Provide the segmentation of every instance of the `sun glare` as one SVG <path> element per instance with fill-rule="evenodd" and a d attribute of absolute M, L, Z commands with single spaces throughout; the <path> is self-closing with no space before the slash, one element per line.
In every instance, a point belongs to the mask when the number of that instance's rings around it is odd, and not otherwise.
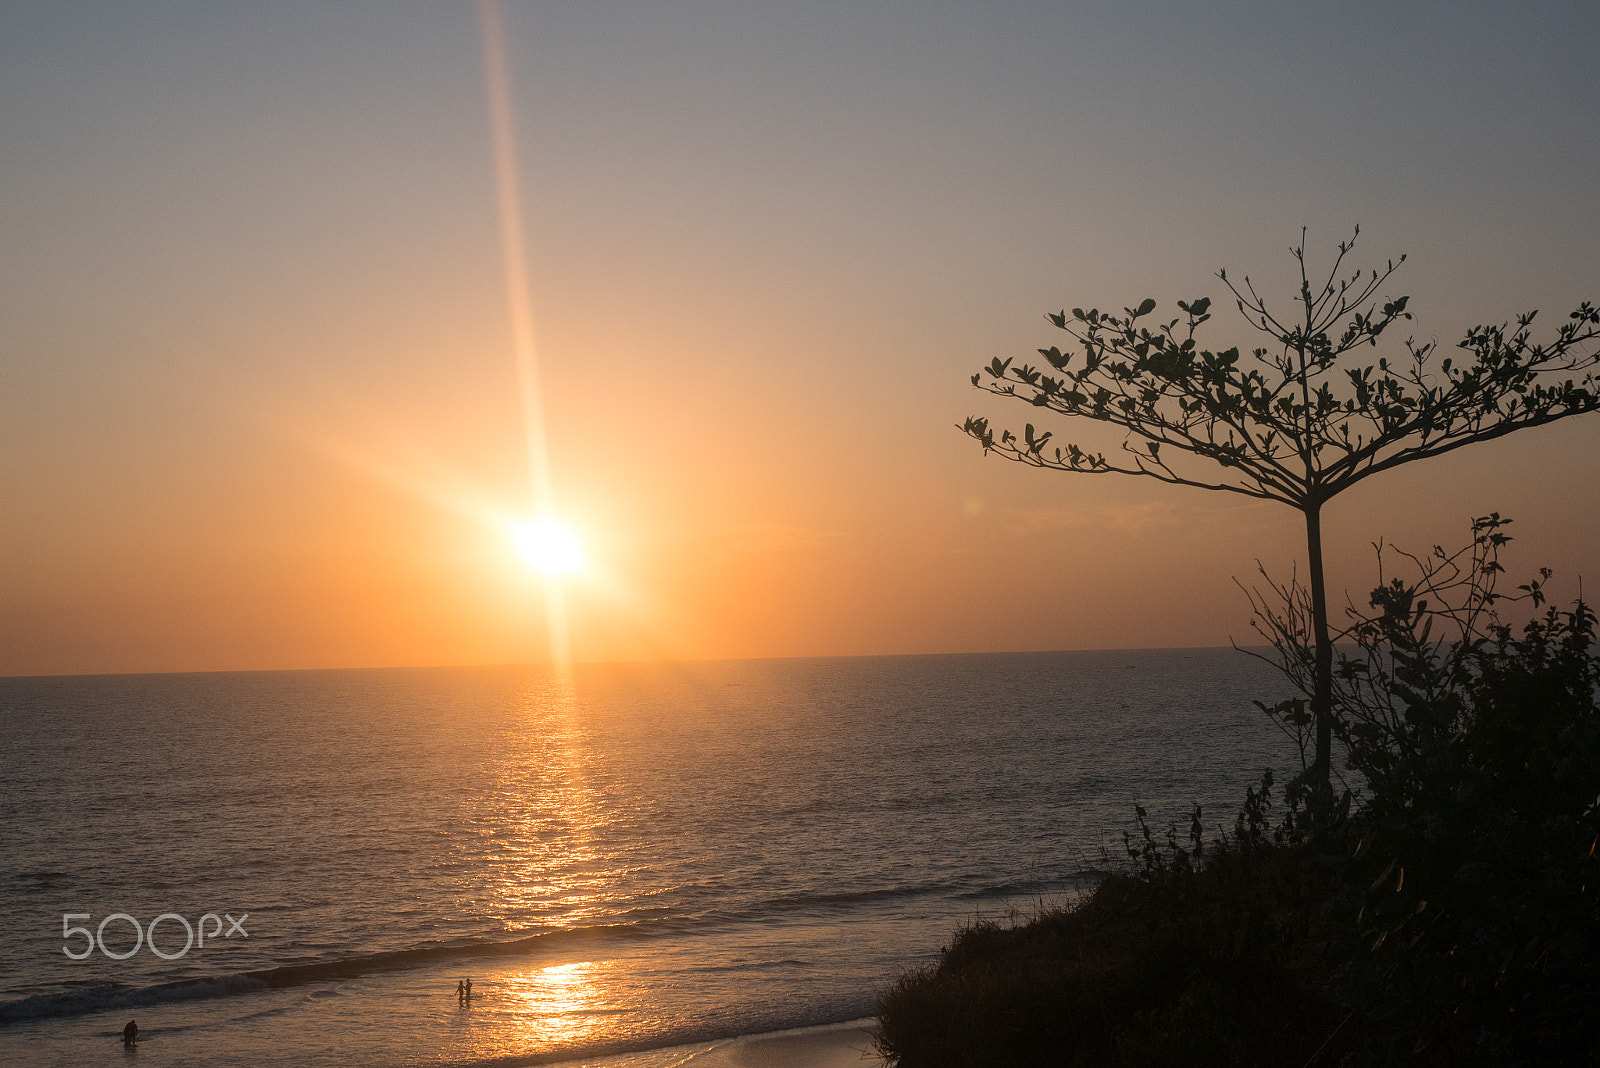
<path fill-rule="evenodd" d="M 515 523 L 511 525 L 511 536 L 521 555 L 529 564 L 546 575 L 555 576 L 576 573 L 585 569 L 586 561 L 580 542 L 572 530 L 554 519 L 545 518 L 536 521 Z"/>

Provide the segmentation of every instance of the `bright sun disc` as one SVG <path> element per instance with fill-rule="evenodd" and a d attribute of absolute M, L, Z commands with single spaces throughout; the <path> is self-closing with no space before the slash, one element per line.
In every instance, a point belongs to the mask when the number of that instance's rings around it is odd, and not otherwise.
<path fill-rule="evenodd" d="M 575 534 L 563 524 L 551 519 L 541 519 L 537 521 L 511 524 L 511 536 L 519 552 L 528 563 L 545 574 L 554 576 L 573 573 L 583 570 L 586 563 L 581 546 Z"/>

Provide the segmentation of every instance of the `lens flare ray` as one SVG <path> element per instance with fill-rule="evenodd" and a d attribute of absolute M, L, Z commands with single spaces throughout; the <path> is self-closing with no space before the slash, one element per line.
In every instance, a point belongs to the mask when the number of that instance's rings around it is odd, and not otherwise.
<path fill-rule="evenodd" d="M 528 262 L 516 154 L 515 125 L 512 111 L 502 9 L 498 0 L 480 0 L 478 7 L 482 39 L 489 116 L 493 138 L 503 257 L 514 354 L 522 403 L 528 465 L 536 518 L 533 528 L 547 529 L 554 521 L 554 496 L 536 335 L 529 289 Z M 544 584 L 551 661 L 559 667 L 570 665 L 572 658 L 569 621 L 564 590 L 555 578 L 564 571 L 539 565 L 551 579 Z"/>

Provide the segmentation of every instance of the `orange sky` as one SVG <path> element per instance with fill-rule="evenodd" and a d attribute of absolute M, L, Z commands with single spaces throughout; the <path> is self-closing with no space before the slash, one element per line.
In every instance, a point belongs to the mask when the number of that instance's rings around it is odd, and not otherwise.
<path fill-rule="evenodd" d="M 1248 635 L 1248 609 L 1231 578 L 1300 558 L 1299 515 L 1281 507 L 1134 480 L 1043 474 L 985 457 L 953 427 L 969 413 L 1026 421 L 968 385 L 978 364 L 1059 341 L 1043 312 L 1222 294 L 1211 272 L 1224 265 L 1290 296 L 1288 245 L 1309 225 L 1314 257 L 1361 222 L 1366 260 L 1410 253 L 1393 291 L 1411 294 L 1417 335 L 1453 342 L 1467 326 L 1537 306 L 1550 326 L 1600 289 L 1600 213 L 1592 193 L 1600 139 L 1592 78 L 1557 40 L 1595 39 L 1595 16 L 1504 24 L 1492 4 L 1452 23 L 1374 5 L 1347 25 L 1276 12 L 1179 33 L 1106 6 L 1069 21 L 1049 4 L 978 13 L 962 6 L 508 5 L 505 16 L 556 507 L 585 538 L 594 569 L 566 582 L 575 655 L 584 659 L 779 656 L 1222 644 Z M 544 579 L 520 563 L 500 524 L 532 504 L 506 301 L 478 28 L 469 5 L 140 5 L 139 9 L 11 4 L 0 31 L 0 674 L 522 662 L 546 656 Z M 1593 576 L 1600 506 L 1600 417 L 1462 451 L 1360 486 L 1325 515 L 1332 582 L 1358 590 L 1371 580 L 1369 541 L 1458 544 L 1471 516 L 1495 509 L 1518 520 L 1508 568 Z M 1223 308 L 1205 338 L 1215 347 L 1252 341 Z M 1327 57 L 1291 60 L 1287 43 L 1312 33 L 1330 42 Z M 1137 45 L 1151 58 L 1139 71 L 1119 58 Z"/>

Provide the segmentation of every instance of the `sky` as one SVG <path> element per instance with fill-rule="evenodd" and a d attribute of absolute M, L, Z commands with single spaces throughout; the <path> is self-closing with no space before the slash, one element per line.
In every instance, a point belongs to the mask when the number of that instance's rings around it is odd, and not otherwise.
<path fill-rule="evenodd" d="M 1410 295 L 1415 336 L 1453 344 L 1468 327 L 1537 308 L 1548 331 L 1600 289 L 1600 88 L 1593 77 L 1600 9 L 1577 3 L 999 3 L 503 2 L 503 38 L 552 502 L 583 542 L 589 570 L 555 581 L 525 566 L 505 529 L 536 506 L 510 315 L 479 9 L 467 2 L 8 2 L 0 6 L 0 675 L 518 663 L 549 657 L 551 583 L 558 581 L 573 655 L 583 661 L 1219 645 L 1252 637 L 1239 579 L 1304 565 L 1300 515 L 1280 505 L 1131 479 L 1039 472 L 987 456 L 956 427 L 969 414 L 1020 425 L 1033 415 L 971 389 L 979 365 L 1061 342 L 1046 312 L 1212 296 L 1221 307 L 1201 340 L 1214 348 L 1253 341 L 1221 299 L 1221 266 L 1287 299 L 1302 226 L 1314 264 L 1359 224 L 1358 263 L 1409 257 L 1385 292 Z M 1333 502 L 1323 517 L 1331 586 L 1360 600 L 1375 578 L 1371 542 L 1460 545 L 1475 514 L 1513 516 L 1512 576 L 1550 566 L 1563 596 L 1598 573 L 1600 415 L 1526 432 L 1369 480 Z"/>

